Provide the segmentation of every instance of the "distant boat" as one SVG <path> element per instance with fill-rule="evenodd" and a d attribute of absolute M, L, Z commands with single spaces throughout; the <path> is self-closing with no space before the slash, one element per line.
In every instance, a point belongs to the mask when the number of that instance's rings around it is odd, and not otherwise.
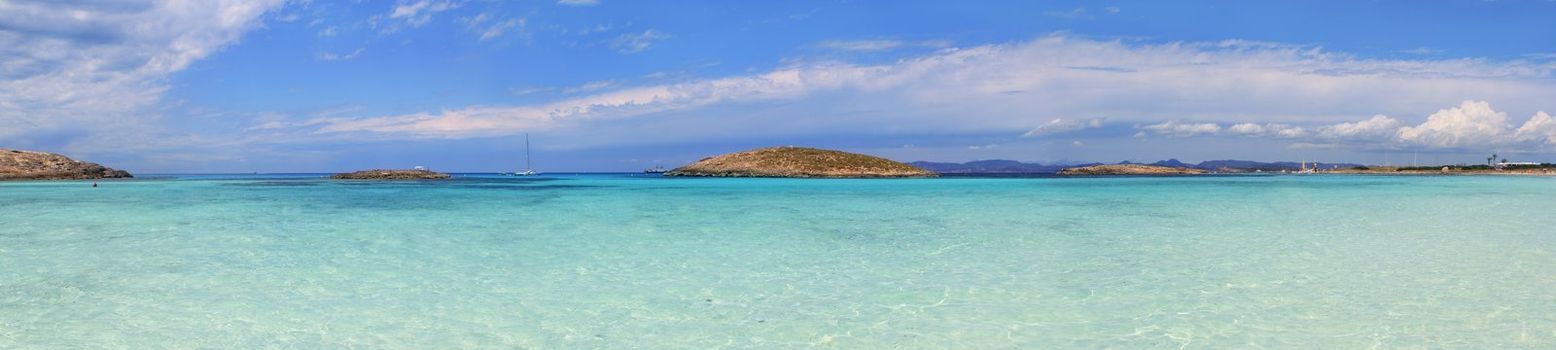
<path fill-rule="evenodd" d="M 656 165 L 655 167 L 646 169 L 644 171 L 645 174 L 662 174 L 669 171 L 661 165 Z"/>
<path fill-rule="evenodd" d="M 531 176 L 540 175 L 540 173 L 532 170 L 531 166 L 530 145 L 529 136 L 526 132 L 525 137 L 525 166 L 523 171 L 505 174 L 512 176 Z"/>

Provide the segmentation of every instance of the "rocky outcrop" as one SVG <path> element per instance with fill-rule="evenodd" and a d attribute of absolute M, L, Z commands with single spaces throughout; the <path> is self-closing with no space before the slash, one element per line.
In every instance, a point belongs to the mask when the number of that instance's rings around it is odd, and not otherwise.
<path fill-rule="evenodd" d="M 75 160 L 61 155 L 51 153 L 6 149 L 0 148 L 0 180 L 68 180 L 118 178 L 131 178 L 131 174 L 125 171 L 110 168 L 94 163 Z"/>
<path fill-rule="evenodd" d="M 449 175 L 428 170 L 397 170 L 375 169 L 333 175 L 330 179 L 367 180 L 435 180 L 450 179 Z"/>
<path fill-rule="evenodd" d="M 1206 170 L 1181 167 L 1173 167 L 1137 164 L 1116 164 L 1112 165 L 1099 165 L 1069 168 L 1062 170 L 1057 174 L 1067 176 L 1123 175 L 1184 175 L 1203 174 L 1207 172 Z"/>
<path fill-rule="evenodd" d="M 936 173 L 906 164 L 878 157 L 839 151 L 800 147 L 770 147 L 706 158 L 692 164 L 674 169 L 663 175 L 668 176 L 743 177 L 837 178 L 879 178 L 934 177 Z"/>

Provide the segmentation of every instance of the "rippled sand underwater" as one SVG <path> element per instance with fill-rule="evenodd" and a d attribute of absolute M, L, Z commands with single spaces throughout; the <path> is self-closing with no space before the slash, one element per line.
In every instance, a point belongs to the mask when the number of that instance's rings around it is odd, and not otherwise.
<path fill-rule="evenodd" d="M 309 176 L 185 176 L 106 182 L 99 189 L 82 182 L 0 182 L 0 348 L 750 348 L 1255 348 L 1556 348 L 1556 177 L 1247 176 L 1174 178 L 826 180 L 744 179 L 672 179 L 622 175 L 568 175 L 537 178 L 469 177 L 443 182 L 334 182 Z"/>

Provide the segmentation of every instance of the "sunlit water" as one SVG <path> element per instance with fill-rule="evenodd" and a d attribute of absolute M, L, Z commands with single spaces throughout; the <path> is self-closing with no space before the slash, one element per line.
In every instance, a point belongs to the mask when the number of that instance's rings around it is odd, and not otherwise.
<path fill-rule="evenodd" d="M 0 348 L 708 348 L 712 347 L 967 348 L 1368 348 L 1554 348 L 1556 335 L 1556 177 L 1265 176 L 1172 178 L 843 180 L 671 179 L 621 175 L 573 175 L 532 178 L 469 177 L 443 182 L 349 182 L 302 176 L 195 176 L 103 182 L 0 182 Z"/>

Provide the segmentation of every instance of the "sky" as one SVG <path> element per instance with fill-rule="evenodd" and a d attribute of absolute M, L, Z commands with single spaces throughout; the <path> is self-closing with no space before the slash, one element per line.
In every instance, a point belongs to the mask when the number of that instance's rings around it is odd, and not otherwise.
<path fill-rule="evenodd" d="M 861 152 L 898 160 L 957 162 L 997 158 L 1046 163 L 1234 159 L 1376 163 L 1477 163 L 1493 152 L 1515 161 L 1556 161 L 1556 31 L 1556 1 L 834 1 L 400 0 L 396 1 L 166 0 L 48 1 L 0 0 L 0 147 L 50 151 L 141 173 L 318 172 L 421 166 L 448 171 L 513 171 L 522 166 L 526 134 L 539 171 L 635 171 L 661 164 L 671 168 L 711 155 L 764 146 L 799 145 Z"/>

